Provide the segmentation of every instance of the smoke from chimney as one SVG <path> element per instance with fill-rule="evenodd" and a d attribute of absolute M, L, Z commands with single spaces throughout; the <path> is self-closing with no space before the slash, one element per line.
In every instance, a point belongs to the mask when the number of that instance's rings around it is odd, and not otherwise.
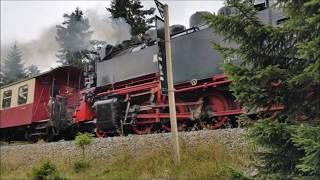
<path fill-rule="evenodd" d="M 59 46 L 55 39 L 56 33 L 56 25 L 53 25 L 42 32 L 38 39 L 26 42 L 21 42 L 17 38 L 18 46 L 21 51 L 23 56 L 22 58 L 26 66 L 34 64 L 42 71 L 49 70 L 49 69 L 58 65 L 56 55 L 59 49 Z M 89 20 L 90 26 L 93 31 L 92 40 L 97 40 L 106 41 L 106 43 L 115 45 L 125 40 L 130 39 L 130 26 L 122 19 L 114 19 L 110 18 L 105 14 L 98 14 L 95 9 L 87 9 L 84 14 Z M 5 44 L 1 46 L 1 61 L 5 60 L 10 50 L 10 47 L 14 44 Z"/>
<path fill-rule="evenodd" d="M 92 40 L 101 40 L 113 45 L 118 44 L 125 40 L 127 40 L 131 38 L 130 32 L 130 28 L 129 24 L 126 23 L 124 19 L 120 18 L 116 19 L 108 18 L 112 15 L 104 15 L 98 14 L 96 10 L 92 9 L 88 9 L 85 13 L 86 17 L 88 17 L 91 27 L 93 31 Z"/>

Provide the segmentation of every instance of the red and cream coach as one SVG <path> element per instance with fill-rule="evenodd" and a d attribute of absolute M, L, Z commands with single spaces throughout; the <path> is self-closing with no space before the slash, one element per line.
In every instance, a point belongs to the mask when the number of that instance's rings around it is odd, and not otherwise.
<path fill-rule="evenodd" d="M 65 134 L 63 131 L 67 131 L 69 126 L 72 124 L 72 112 L 74 112 L 79 100 L 79 91 L 81 88 L 83 81 L 82 73 L 79 69 L 69 66 L 61 66 L 39 75 L 21 80 L 1 87 L 0 92 L 0 123 L 1 139 L 6 140 L 15 139 L 13 140 L 21 139 L 36 140 L 40 138 L 48 139 Z"/>

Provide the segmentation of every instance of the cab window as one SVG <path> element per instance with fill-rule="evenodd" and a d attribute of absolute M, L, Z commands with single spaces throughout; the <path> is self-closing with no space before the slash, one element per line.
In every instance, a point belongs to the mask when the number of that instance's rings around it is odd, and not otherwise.
<path fill-rule="evenodd" d="M 26 104 L 27 103 L 28 91 L 28 86 L 26 85 L 19 87 L 18 92 L 18 105 Z"/>
<path fill-rule="evenodd" d="M 7 108 L 11 106 L 12 91 L 13 90 L 6 90 L 8 91 L 4 91 L 3 94 L 2 108 Z"/>

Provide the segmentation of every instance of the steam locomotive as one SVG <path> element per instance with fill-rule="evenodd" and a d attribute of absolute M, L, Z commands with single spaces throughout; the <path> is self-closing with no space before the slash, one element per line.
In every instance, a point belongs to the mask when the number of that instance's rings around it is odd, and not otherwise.
<path fill-rule="evenodd" d="M 146 32 L 147 41 L 135 44 L 130 44 L 122 48 L 107 46 L 102 53 L 102 58 L 93 62 L 87 73 L 86 88 L 82 93 L 82 100 L 79 108 L 75 115 L 75 122 L 80 124 L 93 122 L 97 136 L 102 136 L 113 134 L 146 134 L 154 132 L 170 131 L 168 100 L 167 96 L 162 93 L 162 70 L 165 66 L 161 63 L 158 57 L 162 47 L 158 44 L 159 38 L 156 29 L 152 29 Z M 190 17 L 190 28 L 186 29 L 180 25 L 171 26 L 171 34 L 174 84 L 176 100 L 178 130 L 207 129 L 214 129 L 223 126 L 237 127 L 236 116 L 244 112 L 236 102 L 229 89 L 230 82 L 224 74 L 220 67 L 222 60 L 218 52 L 212 49 L 212 42 L 224 43 L 223 37 L 213 32 L 209 26 L 202 18 L 203 14 L 210 12 L 198 12 Z M 277 26 L 285 17 L 279 12 L 270 8 L 264 3 L 254 5 L 259 10 L 258 15 L 262 21 Z M 219 10 L 220 14 L 227 14 L 236 13 L 235 8 L 225 7 Z"/>
<path fill-rule="evenodd" d="M 42 137 L 62 137 L 67 138 L 77 132 L 93 132 L 99 137 L 118 135 L 137 134 L 141 135 L 157 132 L 167 132 L 171 130 L 169 118 L 168 98 L 163 91 L 164 66 L 161 61 L 161 45 L 159 45 L 158 29 L 149 29 L 141 40 L 125 41 L 121 44 L 116 46 L 108 45 L 100 50 L 87 65 L 83 78 L 74 68 L 71 79 L 69 73 L 67 84 L 65 76 L 59 79 L 64 82 L 74 95 L 79 94 L 72 102 L 62 87 L 55 85 L 52 72 L 48 74 L 48 88 L 52 90 L 38 90 L 36 94 L 48 94 L 43 102 L 35 102 L 40 95 L 34 98 L 33 107 L 29 113 L 30 117 L 28 121 L 20 115 L 14 120 L 18 122 L 23 119 L 24 123 L 8 123 L 12 121 L 7 109 L 3 109 L 6 89 L 1 89 L 1 103 L 1 136 L 7 138 L 11 135 L 37 138 Z M 244 112 L 233 96 L 229 88 L 231 82 L 219 67 L 223 63 L 220 54 L 212 49 L 212 42 L 225 43 L 223 37 L 213 32 L 212 28 L 201 18 L 205 12 L 198 12 L 190 17 L 190 28 L 186 29 L 183 25 L 174 25 L 170 27 L 171 35 L 174 84 L 175 91 L 178 131 L 184 131 L 202 129 L 214 129 L 224 126 L 233 127 L 237 126 L 236 117 Z M 278 11 L 267 7 L 265 3 L 254 5 L 259 10 L 258 15 L 261 21 L 276 26 L 286 18 Z M 42 104 L 49 104 L 49 109 L 46 118 L 31 120 L 36 114 Z M 226 15 L 235 13 L 235 9 L 224 7 L 217 13 Z M 70 72 L 71 67 L 62 67 Z M 17 127 L 22 128 L 17 135 Z M 42 79 L 42 76 L 38 76 L 35 81 L 38 82 L 37 78 Z M 54 93 L 54 88 L 61 93 Z M 38 132 L 39 128 L 43 131 Z"/>

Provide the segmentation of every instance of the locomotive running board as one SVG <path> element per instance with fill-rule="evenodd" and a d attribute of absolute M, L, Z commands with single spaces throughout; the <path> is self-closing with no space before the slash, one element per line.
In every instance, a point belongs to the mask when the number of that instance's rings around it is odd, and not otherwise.
<path fill-rule="evenodd" d="M 241 109 L 234 109 L 236 110 L 231 110 L 216 112 L 214 112 L 212 116 L 215 117 L 223 116 L 238 115 L 243 113 L 245 112 Z M 161 118 L 170 118 L 170 114 L 168 113 L 160 113 L 158 114 L 139 114 L 135 117 L 139 119 Z M 191 119 L 193 115 L 190 113 L 177 113 L 176 115 L 178 119 Z"/>

